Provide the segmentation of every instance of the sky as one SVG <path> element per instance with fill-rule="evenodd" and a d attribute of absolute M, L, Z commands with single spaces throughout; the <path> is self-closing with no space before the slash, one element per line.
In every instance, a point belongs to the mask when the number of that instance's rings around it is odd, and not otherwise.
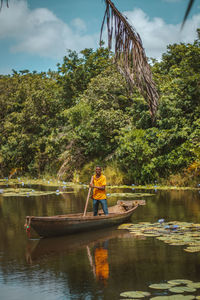
<path fill-rule="evenodd" d="M 4 4 L 1 10 L 0 15 L 0 74 L 12 74 L 12 70 L 18 71 L 28 69 L 29 71 L 46 72 L 50 69 L 57 70 L 57 63 L 62 64 L 63 58 L 67 53 L 67 49 L 75 50 L 77 53 L 86 48 L 92 48 L 95 50 L 99 45 L 100 30 L 105 10 L 105 0 L 9 0 L 9 8 L 6 7 L 6 0 L 4 0 Z M 195 1 L 186 23 L 182 31 L 180 29 L 189 0 L 112 0 L 116 7 L 127 17 L 129 22 L 141 36 L 144 48 L 147 56 L 160 60 L 162 56 L 167 50 L 167 45 L 180 42 L 191 43 L 197 38 L 196 29 L 200 27 L 200 0 Z M 106 42 L 106 25 L 105 27 L 104 39 Z"/>

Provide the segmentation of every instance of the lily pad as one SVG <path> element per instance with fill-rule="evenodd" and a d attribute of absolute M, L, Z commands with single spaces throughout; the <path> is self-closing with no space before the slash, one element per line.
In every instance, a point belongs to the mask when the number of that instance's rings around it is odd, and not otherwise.
<path fill-rule="evenodd" d="M 200 228 L 199 224 L 195 224 L 187 222 L 169 221 L 171 222 L 165 222 L 165 224 L 144 222 L 140 222 L 139 224 L 132 224 L 127 228 L 130 232 L 134 234 L 138 232 L 146 237 L 156 237 L 157 239 L 162 241 L 173 246 L 185 246 L 183 245 L 189 246 L 183 250 L 190 252 L 200 252 Z"/>
<path fill-rule="evenodd" d="M 193 281 L 185 279 L 174 279 L 176 280 L 172 280 L 168 281 L 168 283 L 175 284 L 176 282 L 177 285 L 184 284 L 189 284 L 193 283 Z"/>
<path fill-rule="evenodd" d="M 150 296 L 150 293 L 141 291 L 126 291 L 128 292 L 124 292 L 120 294 L 121 297 L 136 298 L 143 298 L 147 296 Z"/>
<path fill-rule="evenodd" d="M 185 242 L 178 241 L 180 242 L 176 241 L 178 242 L 173 242 L 169 243 L 170 245 L 175 246 L 180 246 L 187 245 L 187 243 Z"/>
<path fill-rule="evenodd" d="M 169 296 L 156 296 L 149 299 L 156 300 L 168 300 L 169 298 Z"/>
<path fill-rule="evenodd" d="M 196 289 L 191 287 L 191 288 L 187 286 L 176 286 L 178 287 L 173 287 L 168 290 L 171 292 L 176 293 L 191 292 L 195 292 L 196 290 Z"/>
<path fill-rule="evenodd" d="M 161 235 L 158 233 L 154 233 L 156 232 L 152 233 L 154 232 L 150 233 L 144 233 L 143 235 L 147 237 L 157 237 Z"/>
<path fill-rule="evenodd" d="M 177 279 L 173 280 L 166 281 L 168 282 L 168 283 L 174 286 L 177 285 L 186 284 L 184 285 L 188 284 L 193 283 L 191 280 Z"/>
<path fill-rule="evenodd" d="M 144 193 L 112 193 L 111 192 L 110 197 L 114 197 L 129 198 L 135 198 L 147 196 L 154 196 L 154 194 Z"/>
<path fill-rule="evenodd" d="M 153 284 L 149 285 L 150 288 L 157 289 L 168 289 L 172 287 L 172 285 L 168 283 L 161 283 L 159 284 Z"/>
<path fill-rule="evenodd" d="M 190 246 L 192 247 L 188 247 L 184 249 L 184 251 L 193 253 L 196 252 L 200 252 L 200 247 L 194 247 Z"/>
<path fill-rule="evenodd" d="M 143 233 L 139 231 L 130 231 L 131 234 L 139 235 L 143 235 Z"/>
<path fill-rule="evenodd" d="M 129 223 L 125 223 L 120 225 L 119 224 L 118 229 L 129 229 L 130 227 L 130 226 L 134 225 L 132 223 L 128 224 Z"/>
<path fill-rule="evenodd" d="M 159 240 L 164 241 L 168 239 L 169 238 L 165 236 L 161 236 L 156 238 Z"/>
<path fill-rule="evenodd" d="M 42 196 L 56 194 L 74 193 L 74 191 L 64 191 L 64 192 L 59 190 L 53 191 L 45 191 L 35 190 L 28 188 L 6 188 L 5 190 L 4 188 L 4 193 L 1 195 L 4 197 L 10 197 L 27 196 Z"/>
<path fill-rule="evenodd" d="M 145 238 L 143 234 L 141 233 L 135 233 L 134 235 L 137 239 L 137 237 L 142 237 L 140 238 L 144 237 Z"/>
<path fill-rule="evenodd" d="M 193 295 L 189 295 L 175 294 L 177 295 L 163 296 L 157 296 L 149 299 L 154 300 L 190 300 L 195 299 L 195 296 Z"/>
<path fill-rule="evenodd" d="M 200 248 L 200 241 L 194 241 L 190 243 L 187 245 L 194 247 L 192 246 L 197 246 L 198 247 L 199 246 Z"/>
<path fill-rule="evenodd" d="M 200 282 L 193 282 L 186 285 L 189 287 L 191 287 L 199 289 L 200 287 Z"/>

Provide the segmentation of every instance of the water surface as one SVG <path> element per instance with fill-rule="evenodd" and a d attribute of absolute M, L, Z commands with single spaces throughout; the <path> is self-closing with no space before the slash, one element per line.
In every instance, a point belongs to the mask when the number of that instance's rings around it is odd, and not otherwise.
<path fill-rule="evenodd" d="M 17 300 L 26 299 L 33 300 L 38 299 L 47 300 L 77 299 L 96 300 L 100 299 L 113 300 L 121 299 L 120 292 L 135 290 L 149 291 L 148 284 L 157 283 L 173 279 L 189 279 L 195 281 L 200 281 L 200 253 L 189 253 L 184 251 L 184 246 L 170 246 L 154 238 L 135 238 L 128 231 L 112 228 L 58 238 L 40 239 L 32 230 L 29 238 L 24 229 L 26 215 L 48 216 L 57 214 L 83 212 L 88 190 L 84 187 L 74 189 L 74 193 L 62 195 L 50 195 L 34 197 L 4 197 L 0 196 L 0 300 L 8 299 Z M 139 207 L 131 218 L 131 222 L 136 223 L 142 221 L 155 222 L 162 217 L 168 221 L 185 221 L 199 223 L 200 199 L 199 191 L 157 191 L 151 190 L 152 196 L 146 198 L 146 206 Z M 115 204 L 117 199 L 108 199 L 109 205 Z M 160 295 L 160 292 L 155 290 L 153 295 Z M 93 209 L 90 201 L 88 209 Z M 134 193 L 134 190 L 123 190 L 130 192 Z M 67 189 L 73 191 L 73 188 Z M 34 186 L 34 188 L 42 188 Z"/>

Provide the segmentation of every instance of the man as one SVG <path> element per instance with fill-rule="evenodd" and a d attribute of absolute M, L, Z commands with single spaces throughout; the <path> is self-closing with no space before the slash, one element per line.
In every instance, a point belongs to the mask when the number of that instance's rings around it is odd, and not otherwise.
<path fill-rule="evenodd" d="M 108 210 L 106 196 L 106 189 L 105 191 L 106 185 L 106 178 L 101 172 L 101 167 L 97 166 L 96 167 L 96 173 L 93 177 L 92 183 L 90 183 L 90 187 L 93 188 L 93 192 L 92 196 L 93 202 L 93 208 L 94 216 L 97 216 L 99 205 L 100 202 L 105 215 L 109 214 L 108 213 Z"/>

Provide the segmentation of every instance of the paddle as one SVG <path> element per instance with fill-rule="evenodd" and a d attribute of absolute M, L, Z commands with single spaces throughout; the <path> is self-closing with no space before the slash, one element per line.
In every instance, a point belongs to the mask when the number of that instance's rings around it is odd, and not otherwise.
<path fill-rule="evenodd" d="M 89 199 L 91 191 L 91 187 L 89 187 L 89 189 L 86 202 L 84 211 L 83 216 L 84 217 L 85 217 L 87 209 Z M 93 182 L 93 175 L 91 178 L 90 184 L 94 183 Z"/>

